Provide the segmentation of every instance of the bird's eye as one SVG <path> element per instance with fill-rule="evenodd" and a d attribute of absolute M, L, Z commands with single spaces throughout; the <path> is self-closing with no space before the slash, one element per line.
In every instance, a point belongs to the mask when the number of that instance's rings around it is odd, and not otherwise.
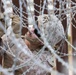
<path fill-rule="evenodd" d="M 34 32 L 39 38 L 41 36 L 38 32 L 36 28 L 34 31 Z"/>

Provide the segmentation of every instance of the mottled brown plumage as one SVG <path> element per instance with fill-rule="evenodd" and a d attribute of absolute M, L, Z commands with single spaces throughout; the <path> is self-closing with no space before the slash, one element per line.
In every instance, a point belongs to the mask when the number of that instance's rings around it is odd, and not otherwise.
<path fill-rule="evenodd" d="M 18 15 L 14 15 L 10 18 L 12 18 L 12 26 L 11 24 L 14 34 L 15 32 L 16 37 L 20 37 L 19 33 L 20 35 L 20 19 Z M 0 15 L 0 21 L 5 29 L 9 28 L 8 27 L 8 25 L 5 25 L 4 16 L 1 12 Z M 4 34 L 4 31 L 0 26 L 0 36 L 1 38 Z"/>

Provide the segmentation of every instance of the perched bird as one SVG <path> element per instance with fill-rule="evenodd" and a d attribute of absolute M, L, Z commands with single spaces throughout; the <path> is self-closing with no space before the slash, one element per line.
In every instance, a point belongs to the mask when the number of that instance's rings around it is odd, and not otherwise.
<path fill-rule="evenodd" d="M 62 24 L 60 20 L 53 14 L 49 16 L 48 14 L 45 14 L 38 16 L 38 26 L 42 34 L 44 33 L 47 40 L 54 49 L 54 47 L 55 45 L 63 39 L 64 39 L 64 34 L 65 36 L 64 31 L 64 29 Z M 44 32 L 42 32 L 42 27 L 44 30 Z"/>
<path fill-rule="evenodd" d="M 46 38 L 50 45 L 54 48 L 58 42 L 59 43 L 63 38 L 64 40 L 64 34 L 65 36 L 64 31 L 64 29 L 62 24 L 60 20 L 54 15 L 52 15 L 48 16 L 47 14 L 43 14 L 43 15 L 38 16 L 38 27 L 40 31 L 42 34 L 37 33 L 39 32 L 34 28 L 32 28 L 32 30 L 33 34 L 31 34 L 29 33 L 31 32 L 27 32 L 27 34 L 25 34 L 26 36 L 25 35 L 26 41 L 27 39 L 30 44 L 29 47 L 30 49 L 34 49 L 34 50 L 40 46 L 41 45 L 42 45 L 38 39 L 33 35 L 34 34 L 36 34 L 41 40 L 42 41 L 44 40 L 40 38 L 42 37 L 39 36 L 42 35 L 44 33 Z M 43 33 L 42 31 L 42 27 L 44 30 L 44 31 Z"/>

